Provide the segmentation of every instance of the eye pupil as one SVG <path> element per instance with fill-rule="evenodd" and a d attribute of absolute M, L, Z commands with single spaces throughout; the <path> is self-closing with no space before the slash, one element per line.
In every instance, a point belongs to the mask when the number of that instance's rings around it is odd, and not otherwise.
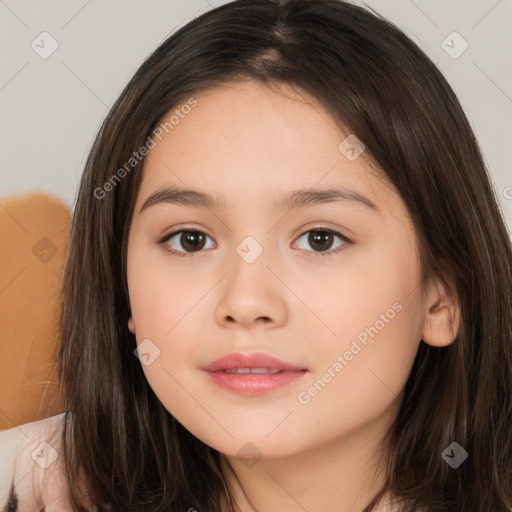
<path fill-rule="evenodd" d="M 327 250 L 331 248 L 333 242 L 332 237 L 334 236 L 330 233 L 325 231 L 311 231 L 311 232 L 308 238 L 308 241 L 314 249 L 316 244 L 320 244 L 322 246 L 317 250 L 323 251 Z M 325 244 L 326 242 L 328 242 L 326 247 Z"/>
<path fill-rule="evenodd" d="M 183 231 L 183 232 L 180 238 L 180 241 L 184 249 L 191 249 L 192 251 L 202 249 L 204 245 L 205 239 L 204 235 L 202 233 L 195 231 Z"/>

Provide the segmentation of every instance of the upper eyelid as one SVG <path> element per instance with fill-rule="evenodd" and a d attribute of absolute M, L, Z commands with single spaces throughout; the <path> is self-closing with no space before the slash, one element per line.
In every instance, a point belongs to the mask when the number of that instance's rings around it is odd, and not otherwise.
<path fill-rule="evenodd" d="M 187 226 L 189 227 L 181 227 L 177 229 L 174 229 L 165 234 L 160 237 L 159 242 L 160 242 L 171 239 L 172 238 L 178 234 L 184 232 L 188 231 L 195 232 L 199 232 L 207 236 L 213 240 L 213 237 L 207 232 L 204 229 L 192 226 Z"/>
<path fill-rule="evenodd" d="M 301 236 L 306 233 L 310 231 L 325 231 L 329 232 L 333 234 L 344 236 L 338 229 L 327 226 L 323 226 L 319 225 L 317 226 L 307 227 L 300 231 L 298 235 L 296 236 Z"/>
<path fill-rule="evenodd" d="M 208 236 L 213 240 L 213 238 L 208 232 L 201 228 L 193 226 L 186 226 L 171 230 L 169 233 L 162 235 L 161 240 L 171 238 L 179 233 L 188 231 L 195 232 L 199 232 Z M 336 228 L 334 228 L 327 226 L 318 225 L 316 226 L 307 227 L 300 231 L 296 236 L 301 236 L 306 233 L 310 231 L 327 231 L 333 233 L 331 234 L 340 235 L 346 238 L 350 238 L 346 235 L 345 235 Z"/>

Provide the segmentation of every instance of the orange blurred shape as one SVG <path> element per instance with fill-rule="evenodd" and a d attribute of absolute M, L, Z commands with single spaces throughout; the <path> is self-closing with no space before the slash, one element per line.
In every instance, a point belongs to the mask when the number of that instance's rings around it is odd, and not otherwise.
<path fill-rule="evenodd" d="M 0 430 L 52 416 L 62 412 L 57 374 L 58 348 L 58 323 L 61 304 L 58 296 L 67 245 L 70 220 L 70 209 L 63 201 L 47 194 L 37 192 L 18 197 L 0 198 Z"/>

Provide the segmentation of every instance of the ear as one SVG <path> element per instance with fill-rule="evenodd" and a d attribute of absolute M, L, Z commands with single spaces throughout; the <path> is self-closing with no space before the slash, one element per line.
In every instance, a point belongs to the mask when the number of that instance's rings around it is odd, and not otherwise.
<path fill-rule="evenodd" d="M 132 317 L 131 315 L 128 321 L 128 327 L 131 333 L 134 334 L 135 334 L 135 325 Z"/>
<path fill-rule="evenodd" d="M 439 280 L 430 284 L 426 297 L 424 323 L 422 333 L 422 340 L 431 346 L 442 347 L 450 345 L 455 339 L 458 333 L 460 318 L 460 309 L 456 295 L 449 290 L 448 287 Z"/>

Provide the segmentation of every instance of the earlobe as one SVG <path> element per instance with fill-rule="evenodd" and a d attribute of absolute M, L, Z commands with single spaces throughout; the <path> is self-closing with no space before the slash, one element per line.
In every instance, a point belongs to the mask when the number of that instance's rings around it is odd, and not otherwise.
<path fill-rule="evenodd" d="M 128 321 L 128 327 L 131 333 L 134 334 L 135 334 L 135 325 L 132 317 L 131 315 Z"/>

